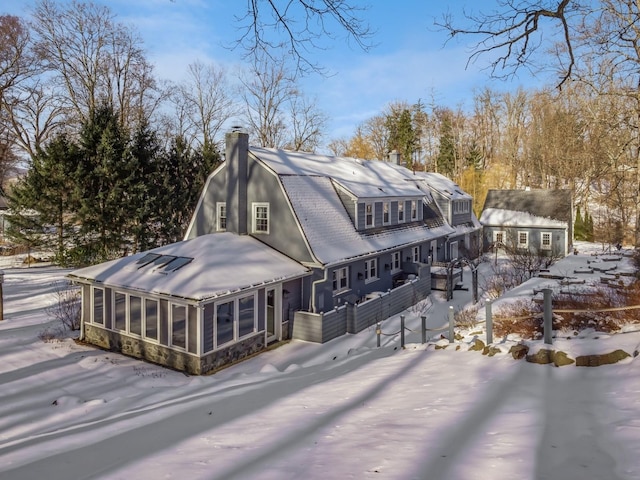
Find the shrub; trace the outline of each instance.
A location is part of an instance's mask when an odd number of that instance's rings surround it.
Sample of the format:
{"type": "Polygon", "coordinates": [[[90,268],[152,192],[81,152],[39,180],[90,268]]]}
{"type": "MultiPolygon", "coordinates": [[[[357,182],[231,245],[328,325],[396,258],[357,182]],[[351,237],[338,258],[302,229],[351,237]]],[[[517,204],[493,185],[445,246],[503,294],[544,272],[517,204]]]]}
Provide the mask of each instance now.
{"type": "Polygon", "coordinates": [[[80,329],[81,303],[81,293],[79,288],[66,281],[57,281],[52,284],[54,290],[53,293],[54,301],[46,309],[47,315],[57,321],[66,329],[73,331],[80,329]]]}

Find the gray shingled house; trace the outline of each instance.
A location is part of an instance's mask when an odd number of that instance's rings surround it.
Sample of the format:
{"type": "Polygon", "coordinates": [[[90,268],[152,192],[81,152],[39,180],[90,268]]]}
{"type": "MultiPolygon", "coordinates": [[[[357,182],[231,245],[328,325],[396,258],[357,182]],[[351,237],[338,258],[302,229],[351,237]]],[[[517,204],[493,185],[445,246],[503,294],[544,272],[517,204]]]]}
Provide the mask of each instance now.
{"type": "Polygon", "coordinates": [[[573,204],[571,191],[560,189],[551,190],[545,189],[532,189],[530,190],[489,190],[480,219],[483,229],[484,247],[486,251],[498,243],[521,249],[556,255],[567,255],[573,244],[573,204]]]}
{"type": "Polygon", "coordinates": [[[208,177],[184,241],[72,272],[68,277],[82,286],[82,337],[90,343],[193,373],[204,373],[257,352],[273,342],[293,338],[323,343],[346,333],[356,333],[412,305],[431,293],[431,260],[447,261],[458,254],[459,247],[451,242],[480,245],[480,225],[470,209],[471,198],[442,176],[418,175],[395,162],[362,160],[254,147],[250,147],[248,134],[237,130],[227,134],[225,161],[208,177]]]}

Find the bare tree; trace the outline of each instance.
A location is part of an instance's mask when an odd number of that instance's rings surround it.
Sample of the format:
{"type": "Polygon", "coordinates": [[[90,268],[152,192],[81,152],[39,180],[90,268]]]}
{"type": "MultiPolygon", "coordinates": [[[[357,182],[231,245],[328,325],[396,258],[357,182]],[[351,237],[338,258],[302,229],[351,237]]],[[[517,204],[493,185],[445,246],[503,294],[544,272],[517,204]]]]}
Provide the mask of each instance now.
{"type": "Polygon", "coordinates": [[[236,17],[241,24],[241,34],[235,45],[244,49],[247,55],[260,58],[266,55],[276,62],[284,51],[293,58],[297,72],[322,71],[322,67],[309,57],[310,51],[327,49],[327,42],[335,40],[335,31],[343,31],[349,39],[366,51],[372,46],[368,41],[373,33],[368,25],[359,17],[366,8],[355,5],[349,0],[270,0],[266,1],[256,0],[248,0],[246,14],[236,17]]]}
{"type": "Polygon", "coordinates": [[[193,138],[197,144],[205,148],[216,145],[218,135],[223,126],[237,111],[232,94],[227,73],[224,69],[212,64],[206,64],[200,61],[196,61],[188,66],[187,79],[177,87],[172,97],[172,102],[175,106],[181,134],[187,139],[193,138]]]}
{"type": "Polygon", "coordinates": [[[133,30],[115,21],[114,15],[108,7],[74,1],[67,5],[52,0],[40,0],[33,9],[33,27],[36,51],[48,71],[54,75],[61,88],[61,92],[73,115],[69,120],[80,123],[90,118],[101,104],[106,103],[119,112],[121,124],[126,125],[139,121],[142,116],[148,118],[157,102],[146,103],[155,86],[150,67],[140,46],[141,41],[133,30]]]}
{"type": "Polygon", "coordinates": [[[293,150],[311,152],[315,151],[319,145],[322,138],[327,119],[326,114],[319,109],[315,100],[308,98],[298,91],[297,94],[293,94],[289,101],[289,113],[291,124],[291,138],[287,147],[293,150]]]}
{"type": "Polygon", "coordinates": [[[240,78],[242,86],[240,95],[245,105],[245,120],[259,146],[273,148],[281,148],[285,145],[287,136],[286,130],[287,126],[285,118],[287,106],[291,96],[298,93],[293,75],[286,70],[284,61],[275,62],[267,55],[260,58],[255,58],[250,69],[242,74],[240,78]]]}

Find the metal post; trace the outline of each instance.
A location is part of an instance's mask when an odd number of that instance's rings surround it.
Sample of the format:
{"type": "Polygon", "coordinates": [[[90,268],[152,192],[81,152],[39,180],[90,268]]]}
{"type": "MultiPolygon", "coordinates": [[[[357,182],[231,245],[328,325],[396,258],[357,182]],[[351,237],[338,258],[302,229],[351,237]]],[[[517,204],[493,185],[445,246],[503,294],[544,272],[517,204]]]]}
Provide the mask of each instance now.
{"type": "Polygon", "coordinates": [[[381,332],[380,323],[377,323],[376,327],[377,343],[377,347],[380,347],[381,345],[381,332]]]}
{"type": "Polygon", "coordinates": [[[493,343],[493,336],[492,313],[492,304],[490,299],[487,299],[485,304],[486,314],[486,341],[488,345],[493,343]]]}
{"type": "Polygon", "coordinates": [[[0,321],[4,321],[3,297],[3,289],[4,275],[4,271],[0,269],[0,321]]]}
{"type": "Polygon", "coordinates": [[[421,316],[422,330],[422,344],[425,344],[427,335],[426,334],[426,316],[421,316]]]}
{"type": "Polygon", "coordinates": [[[543,304],[544,308],[543,317],[543,326],[544,344],[553,344],[552,337],[552,290],[547,288],[542,290],[543,292],[543,304]]]}
{"type": "Polygon", "coordinates": [[[400,317],[400,324],[401,332],[400,330],[401,336],[401,348],[404,348],[405,344],[405,317],[406,316],[402,315],[400,317]]]}
{"type": "Polygon", "coordinates": [[[449,340],[452,344],[455,340],[454,335],[454,308],[453,306],[449,306],[449,310],[448,314],[449,318],[449,340]]]}

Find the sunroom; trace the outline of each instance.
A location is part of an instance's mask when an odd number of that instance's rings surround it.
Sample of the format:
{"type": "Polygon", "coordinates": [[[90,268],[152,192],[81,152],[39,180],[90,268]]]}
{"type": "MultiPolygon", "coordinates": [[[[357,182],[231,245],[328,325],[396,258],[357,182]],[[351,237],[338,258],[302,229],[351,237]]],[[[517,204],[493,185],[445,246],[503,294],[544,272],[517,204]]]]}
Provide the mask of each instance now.
{"type": "Polygon", "coordinates": [[[309,274],[308,269],[249,236],[239,236],[229,232],[203,236],[71,272],[68,278],[82,286],[82,324],[81,339],[95,345],[190,373],[201,374],[214,370],[264,349],[269,343],[288,338],[289,312],[299,308],[302,279],[309,274]]]}

